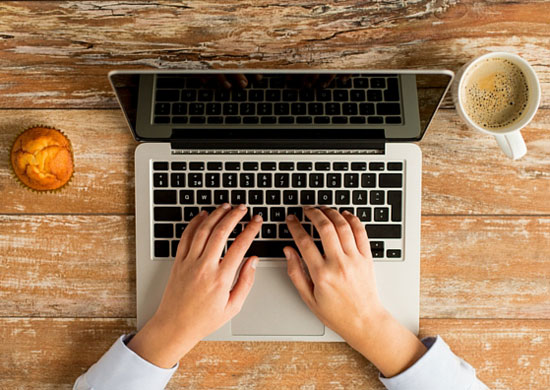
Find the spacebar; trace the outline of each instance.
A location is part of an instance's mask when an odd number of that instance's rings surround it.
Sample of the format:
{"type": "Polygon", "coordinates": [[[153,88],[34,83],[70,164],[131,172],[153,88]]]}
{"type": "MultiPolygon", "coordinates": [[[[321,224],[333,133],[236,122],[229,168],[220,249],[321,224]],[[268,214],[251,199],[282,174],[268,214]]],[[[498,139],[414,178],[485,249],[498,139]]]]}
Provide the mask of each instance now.
{"type": "MultiPolygon", "coordinates": [[[[291,246],[297,249],[296,244],[291,240],[271,240],[261,241],[255,240],[251,245],[247,252],[246,251],[245,257],[254,255],[259,257],[278,258],[284,258],[283,248],[286,246],[291,246]]],[[[320,250],[323,254],[322,245],[320,241],[314,241],[317,246],[320,250]]],[[[232,244],[234,240],[228,240],[228,248],[232,244]]]]}

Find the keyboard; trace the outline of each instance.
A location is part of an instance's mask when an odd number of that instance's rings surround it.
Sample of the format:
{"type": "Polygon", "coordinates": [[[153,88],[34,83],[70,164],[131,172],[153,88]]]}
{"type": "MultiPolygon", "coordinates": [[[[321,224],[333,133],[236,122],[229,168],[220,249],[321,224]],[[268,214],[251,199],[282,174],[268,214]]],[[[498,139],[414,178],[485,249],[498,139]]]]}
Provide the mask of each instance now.
{"type": "Polygon", "coordinates": [[[303,206],[329,206],[341,211],[347,210],[357,216],[364,225],[369,237],[372,254],[375,261],[403,261],[403,233],[404,161],[362,160],[353,156],[340,157],[329,162],[326,156],[240,156],[241,161],[236,161],[230,156],[203,155],[190,157],[184,161],[151,161],[152,200],[151,205],[152,237],[152,259],[157,260],[174,258],[179,240],[190,220],[202,210],[213,211],[217,206],[226,202],[234,205],[245,204],[249,207],[249,212],[231,233],[226,250],[253,215],[260,214],[263,218],[262,229],[246,255],[254,254],[262,258],[284,258],[282,248],[287,245],[296,247],[284,220],[288,214],[295,214],[322,252],[322,247],[318,232],[303,213],[303,206]]]}
{"type": "Polygon", "coordinates": [[[212,81],[201,81],[196,76],[182,75],[155,75],[154,109],[151,120],[153,124],[176,124],[184,127],[198,124],[207,126],[230,125],[275,125],[279,126],[298,125],[304,126],[335,125],[403,125],[403,113],[400,95],[400,80],[398,75],[349,75],[335,78],[328,86],[307,88],[300,86],[294,77],[282,75],[268,74],[258,81],[251,76],[247,88],[234,87],[226,90],[212,81]]]}

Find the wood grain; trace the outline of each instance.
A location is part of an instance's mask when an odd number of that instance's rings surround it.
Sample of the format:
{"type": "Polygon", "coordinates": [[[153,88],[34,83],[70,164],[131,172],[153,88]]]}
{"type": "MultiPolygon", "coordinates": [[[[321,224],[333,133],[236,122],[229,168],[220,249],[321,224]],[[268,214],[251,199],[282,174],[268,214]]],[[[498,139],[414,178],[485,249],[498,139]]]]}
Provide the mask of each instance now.
{"type": "Polygon", "coordinates": [[[52,1],[0,2],[0,107],[7,108],[51,107],[114,108],[116,104],[106,78],[107,71],[113,69],[144,68],[179,68],[188,69],[253,67],[258,68],[369,68],[380,69],[403,68],[447,68],[455,71],[468,60],[489,51],[507,51],[519,54],[533,64],[541,79],[544,107],[550,107],[550,50],[547,43],[550,38],[550,14],[545,1],[484,1],[424,0],[409,2],[394,0],[381,2],[359,1],[318,2],[270,1],[197,1],[182,3],[162,0],[133,2],[111,1],[52,1]]]}
{"type": "MultiPolygon", "coordinates": [[[[385,389],[378,380],[376,369],[361,356],[343,343],[201,342],[180,362],[181,366],[166,389],[269,389],[276,385],[278,389],[385,389]]],[[[14,319],[0,319],[0,337],[4,341],[0,346],[0,388],[16,390],[53,390],[70,389],[76,378],[98,359],[121,334],[132,330],[136,326],[132,320],[120,319],[40,319],[18,318],[14,319]]],[[[441,335],[454,352],[476,368],[479,377],[493,390],[527,389],[532,390],[546,390],[550,385],[550,361],[547,354],[540,352],[550,350],[550,320],[515,321],[475,320],[421,320],[421,336],[441,335]]]]}
{"type": "MultiPolygon", "coordinates": [[[[133,140],[120,112],[116,110],[0,110],[0,191],[4,198],[0,205],[0,214],[15,213],[98,213],[134,214],[133,154],[136,144],[133,140]],[[75,175],[69,186],[57,194],[37,194],[21,187],[12,177],[9,162],[9,151],[13,141],[19,132],[37,123],[42,123],[62,129],[71,140],[75,153],[75,175]]],[[[423,152],[423,198],[422,211],[425,215],[442,214],[499,214],[550,215],[550,202],[547,195],[550,191],[550,110],[540,109],[534,120],[523,132],[528,150],[526,157],[514,162],[503,155],[492,137],[468,129],[459,119],[455,111],[443,109],[437,113],[434,122],[424,138],[419,144],[423,152]]]]}
{"type": "MultiPolygon", "coordinates": [[[[21,215],[0,217],[0,316],[95,317],[135,317],[135,250],[134,219],[130,216],[21,215]]],[[[421,249],[421,318],[536,318],[550,319],[550,262],[550,217],[453,217],[423,217],[421,249]]]]}

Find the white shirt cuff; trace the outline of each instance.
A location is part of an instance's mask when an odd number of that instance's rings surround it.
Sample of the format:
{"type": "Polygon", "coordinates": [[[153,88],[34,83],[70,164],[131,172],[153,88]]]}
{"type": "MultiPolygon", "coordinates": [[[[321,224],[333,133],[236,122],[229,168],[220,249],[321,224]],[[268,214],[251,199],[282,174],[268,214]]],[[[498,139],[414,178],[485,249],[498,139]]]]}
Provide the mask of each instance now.
{"type": "Polygon", "coordinates": [[[484,385],[477,380],[474,368],[455,355],[441,337],[437,336],[436,338],[431,337],[423,339],[422,342],[429,349],[421,358],[405,371],[391,378],[386,378],[381,375],[378,377],[388,390],[441,390],[439,389],[454,390],[487,389],[484,385]]]}
{"type": "Polygon", "coordinates": [[[127,342],[134,334],[121,336],[103,356],[84,374],[78,379],[74,389],[107,390],[163,390],[180,364],[176,364],[173,368],[167,369],[158,367],[142,358],[126,346],[125,342],[127,342]]]}

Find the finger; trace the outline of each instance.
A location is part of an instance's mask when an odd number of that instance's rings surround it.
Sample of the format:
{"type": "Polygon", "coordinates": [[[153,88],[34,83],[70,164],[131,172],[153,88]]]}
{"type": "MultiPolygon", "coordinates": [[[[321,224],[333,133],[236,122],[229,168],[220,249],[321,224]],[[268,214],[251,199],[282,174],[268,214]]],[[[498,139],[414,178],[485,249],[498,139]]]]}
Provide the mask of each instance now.
{"type": "Polygon", "coordinates": [[[232,317],[237,314],[240,310],[253,285],[254,279],[255,271],[259,258],[255,256],[249,258],[241,269],[238,279],[230,293],[226,309],[232,317]]]}
{"type": "Polygon", "coordinates": [[[325,88],[329,86],[331,82],[335,79],[336,75],[334,74],[330,74],[326,75],[323,75],[321,79],[319,81],[320,86],[323,88],[325,88]]]}
{"type": "Polygon", "coordinates": [[[299,255],[293,247],[285,247],[283,251],[287,260],[287,272],[303,301],[313,310],[314,304],[316,303],[313,291],[313,284],[306,274],[301,264],[301,261],[299,255]]]}
{"type": "Polygon", "coordinates": [[[347,211],[343,211],[343,215],[349,223],[353,232],[356,244],[358,249],[361,254],[371,257],[372,256],[369,242],[365,227],[361,222],[358,217],[347,211]]]}
{"type": "Polygon", "coordinates": [[[319,208],[309,207],[305,209],[305,215],[309,218],[319,234],[322,242],[325,253],[330,258],[341,255],[344,252],[340,240],[333,223],[319,208]]]}
{"type": "Polygon", "coordinates": [[[310,272],[315,273],[317,269],[325,264],[325,261],[321,253],[310,235],[305,230],[295,215],[288,215],[286,220],[288,228],[310,272]]]}
{"type": "Polygon", "coordinates": [[[186,257],[193,237],[197,228],[206,218],[208,214],[207,212],[203,210],[193,218],[185,229],[180,239],[178,246],[176,255],[176,259],[180,259],[182,260],[186,257]]]}
{"type": "Polygon", "coordinates": [[[331,208],[327,207],[322,207],[321,210],[332,222],[338,235],[342,248],[346,254],[354,254],[358,252],[357,244],[356,244],[354,235],[350,225],[346,219],[337,211],[331,208]]]}
{"type": "Polygon", "coordinates": [[[211,234],[218,222],[224,218],[228,214],[235,214],[233,209],[230,211],[231,207],[228,203],[224,203],[211,213],[201,225],[197,228],[190,245],[188,257],[195,259],[197,259],[203,252],[211,234]]]}
{"type": "Polygon", "coordinates": [[[234,85],[238,85],[239,87],[243,88],[247,87],[248,83],[248,81],[247,77],[243,74],[233,74],[232,77],[233,83],[234,85]]]}
{"type": "MultiPolygon", "coordinates": [[[[226,268],[232,279],[254,239],[260,230],[262,223],[262,217],[256,214],[247,225],[245,229],[238,235],[227,251],[221,263],[221,267],[226,268]]],[[[227,239],[223,242],[227,241],[227,239]]]]}
{"type": "Polygon", "coordinates": [[[232,88],[232,85],[224,74],[218,74],[217,73],[216,78],[219,84],[220,85],[225,88],[228,89],[232,88]]]}

